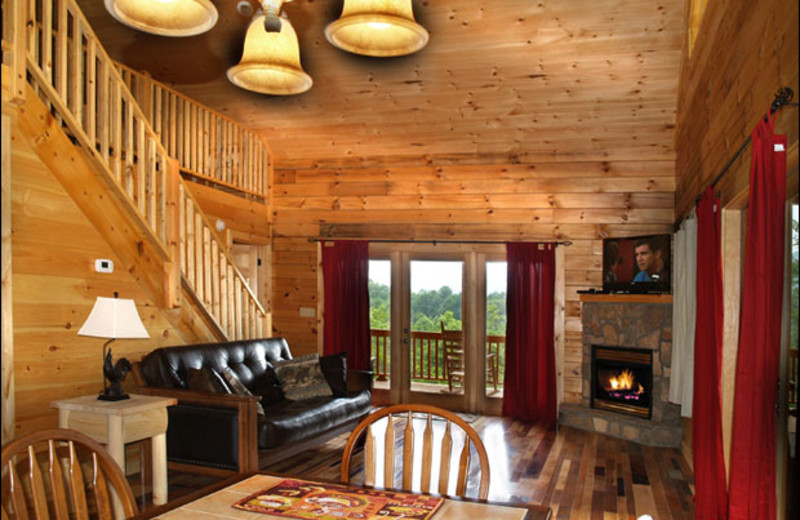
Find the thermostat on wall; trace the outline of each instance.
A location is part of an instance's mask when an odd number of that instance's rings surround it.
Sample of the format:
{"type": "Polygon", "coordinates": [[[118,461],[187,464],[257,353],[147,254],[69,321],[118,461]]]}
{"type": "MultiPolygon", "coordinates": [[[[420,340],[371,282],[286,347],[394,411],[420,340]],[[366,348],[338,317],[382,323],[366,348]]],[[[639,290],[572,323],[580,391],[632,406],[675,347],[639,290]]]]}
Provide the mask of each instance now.
{"type": "Polygon", "coordinates": [[[112,273],[114,268],[112,260],[108,259],[95,259],[95,268],[96,272],[103,273],[112,273]]]}

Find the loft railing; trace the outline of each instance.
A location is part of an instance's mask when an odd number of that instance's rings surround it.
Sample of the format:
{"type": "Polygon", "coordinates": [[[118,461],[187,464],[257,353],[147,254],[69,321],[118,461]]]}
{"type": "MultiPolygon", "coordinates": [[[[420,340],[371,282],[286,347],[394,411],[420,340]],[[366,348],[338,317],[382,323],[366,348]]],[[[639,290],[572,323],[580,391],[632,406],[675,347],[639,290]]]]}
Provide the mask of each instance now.
{"type": "Polygon", "coordinates": [[[153,242],[167,257],[180,262],[184,284],[192,289],[198,301],[222,332],[233,340],[261,336],[266,313],[233,263],[225,247],[175,171],[170,175],[168,154],[113,62],[104,51],[75,0],[36,0],[13,2],[3,1],[3,38],[5,43],[7,7],[24,9],[24,16],[17,16],[27,27],[25,42],[28,72],[34,89],[72,139],[88,153],[100,172],[108,176],[121,199],[128,203],[130,211],[145,223],[153,242]]]}
{"type": "MultiPolygon", "coordinates": [[[[427,332],[411,331],[411,381],[416,382],[439,384],[447,384],[448,380],[445,370],[443,342],[441,332],[427,332]]],[[[387,381],[391,371],[390,330],[371,329],[371,348],[372,368],[376,381],[387,381]]],[[[488,335],[486,345],[487,358],[494,354],[499,361],[498,371],[499,375],[498,387],[502,387],[502,377],[504,372],[505,356],[505,336],[488,335]]]]}
{"type": "Polygon", "coordinates": [[[124,81],[133,94],[170,155],[179,161],[182,171],[196,177],[265,200],[268,194],[268,174],[270,162],[270,153],[268,147],[259,135],[227,117],[202,105],[160,82],[154,80],[148,75],[116,63],[124,81]]]}

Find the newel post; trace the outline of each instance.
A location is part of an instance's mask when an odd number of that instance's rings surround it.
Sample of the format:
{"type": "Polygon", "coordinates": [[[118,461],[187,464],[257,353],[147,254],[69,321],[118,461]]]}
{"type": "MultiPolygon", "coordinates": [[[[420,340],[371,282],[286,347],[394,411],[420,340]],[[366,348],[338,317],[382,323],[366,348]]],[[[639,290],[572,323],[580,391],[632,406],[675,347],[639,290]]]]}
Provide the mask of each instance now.
{"type": "Polygon", "coordinates": [[[181,244],[180,219],[181,206],[182,202],[180,186],[181,182],[180,167],[177,159],[167,157],[167,212],[166,239],[170,261],[165,263],[164,290],[164,307],[173,308],[180,306],[181,263],[180,248],[181,244]]]}

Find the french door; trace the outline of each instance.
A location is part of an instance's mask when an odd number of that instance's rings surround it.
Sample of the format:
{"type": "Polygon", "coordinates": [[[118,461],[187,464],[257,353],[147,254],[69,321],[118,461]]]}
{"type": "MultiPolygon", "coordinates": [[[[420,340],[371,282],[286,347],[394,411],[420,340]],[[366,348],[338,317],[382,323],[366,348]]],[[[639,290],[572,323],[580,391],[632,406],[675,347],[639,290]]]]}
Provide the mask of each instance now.
{"type": "MultiPolygon", "coordinates": [[[[499,399],[502,395],[502,368],[499,364],[504,357],[504,329],[498,334],[487,334],[487,276],[492,280],[491,272],[497,273],[491,266],[505,262],[504,251],[477,252],[473,247],[448,244],[371,244],[370,249],[370,277],[372,360],[376,376],[374,396],[378,403],[426,403],[453,410],[481,412],[496,412],[500,406],[499,399]],[[497,256],[498,262],[487,262],[497,256]]],[[[505,315],[504,284],[502,292],[494,290],[491,308],[491,323],[496,325],[499,313],[505,315]]]]}

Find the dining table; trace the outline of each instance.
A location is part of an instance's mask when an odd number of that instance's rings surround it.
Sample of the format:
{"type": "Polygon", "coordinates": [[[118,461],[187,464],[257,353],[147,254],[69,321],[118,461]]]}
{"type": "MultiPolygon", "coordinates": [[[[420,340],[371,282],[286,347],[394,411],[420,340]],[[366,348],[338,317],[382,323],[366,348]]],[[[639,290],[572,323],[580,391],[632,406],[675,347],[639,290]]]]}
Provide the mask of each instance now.
{"type": "Polygon", "coordinates": [[[549,520],[551,512],[549,507],[531,504],[510,504],[475,499],[390,490],[334,483],[260,472],[235,476],[192,495],[140,513],[133,519],[184,520],[273,520],[277,519],[358,520],[466,520],[549,520]]]}

